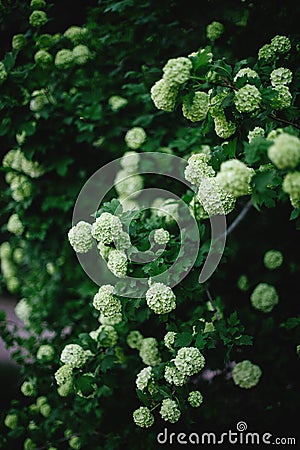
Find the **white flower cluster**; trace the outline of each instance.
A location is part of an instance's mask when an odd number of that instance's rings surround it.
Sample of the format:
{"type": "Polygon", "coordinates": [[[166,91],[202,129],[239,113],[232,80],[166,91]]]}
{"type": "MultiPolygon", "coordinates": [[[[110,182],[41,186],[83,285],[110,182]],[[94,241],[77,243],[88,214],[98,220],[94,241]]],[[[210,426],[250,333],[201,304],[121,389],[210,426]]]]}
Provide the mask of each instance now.
{"type": "Polygon", "coordinates": [[[136,150],[141,147],[141,146],[145,141],[147,137],[146,133],[144,129],[140,127],[134,127],[132,128],[126,132],[125,138],[125,142],[130,149],[136,150]]]}
{"type": "Polygon", "coordinates": [[[278,304],[279,298],[278,294],[274,286],[267,283],[259,283],[255,288],[250,297],[251,303],[254,308],[265,313],[269,313],[273,310],[274,306],[278,304]]]}
{"type": "Polygon", "coordinates": [[[263,261],[266,268],[270,269],[268,270],[273,270],[278,268],[282,265],[283,261],[283,256],[281,252],[277,250],[271,249],[273,250],[268,250],[264,255],[263,261]]]}
{"type": "Polygon", "coordinates": [[[32,178],[37,178],[44,174],[44,168],[36,161],[28,160],[20,149],[11,149],[3,158],[2,163],[4,167],[10,168],[23,173],[28,176],[32,178]]]}
{"type": "Polygon", "coordinates": [[[122,157],[120,161],[120,163],[122,167],[128,174],[131,173],[136,173],[138,169],[140,158],[140,154],[134,151],[126,151],[122,157]]]}
{"type": "Polygon", "coordinates": [[[34,383],[30,381],[24,381],[20,388],[21,391],[24,396],[26,396],[30,397],[36,395],[36,388],[34,383]]]}
{"type": "Polygon", "coordinates": [[[91,224],[84,221],[80,221],[68,231],[68,239],[71,245],[76,252],[81,253],[86,253],[92,248],[94,241],[91,231],[92,227],[91,224]]]}
{"type": "Polygon", "coordinates": [[[178,421],[181,415],[177,402],[169,398],[167,398],[162,401],[162,404],[159,412],[163,420],[167,421],[171,423],[174,423],[178,421]]]}
{"type": "Polygon", "coordinates": [[[205,359],[199,350],[195,347],[184,347],[179,349],[175,358],[174,363],[176,367],[183,375],[188,377],[193,375],[201,371],[205,364],[205,359]]]}
{"type": "Polygon", "coordinates": [[[143,178],[140,174],[131,172],[126,169],[118,171],[114,180],[114,185],[117,192],[119,198],[121,202],[125,198],[129,196],[132,199],[139,195],[139,191],[143,189],[144,183],[143,178]]]}
{"type": "Polygon", "coordinates": [[[155,243],[159,245],[164,245],[168,243],[170,239],[170,235],[168,231],[162,228],[161,228],[154,230],[154,234],[153,238],[155,243]]]}
{"type": "Polygon", "coordinates": [[[19,288],[20,284],[17,275],[17,268],[14,263],[15,257],[15,250],[13,253],[10,244],[7,240],[1,244],[0,249],[1,267],[1,271],[7,288],[9,292],[15,293],[19,288]]]}
{"type": "Polygon", "coordinates": [[[164,343],[166,347],[170,350],[173,350],[173,346],[175,342],[176,332],[170,331],[166,333],[164,337],[164,343]]]}
{"type": "Polygon", "coordinates": [[[123,250],[112,249],[109,253],[108,255],[107,266],[110,271],[118,278],[124,278],[126,277],[128,262],[126,254],[123,250]]]}
{"type": "Polygon", "coordinates": [[[120,110],[128,104],[128,100],[118,95],[113,95],[108,99],[108,103],[113,112],[120,110]]]}
{"type": "Polygon", "coordinates": [[[204,180],[208,177],[210,178],[214,176],[215,172],[213,168],[208,164],[210,158],[207,154],[200,152],[202,153],[197,153],[190,156],[187,162],[188,164],[185,170],[184,175],[186,180],[190,182],[196,186],[199,186],[203,180],[204,180]]]}
{"type": "Polygon", "coordinates": [[[289,134],[285,132],[281,132],[274,140],[272,146],[268,148],[268,157],[272,162],[278,169],[282,169],[295,168],[299,164],[300,160],[300,139],[297,137],[289,134]]]}
{"type": "Polygon", "coordinates": [[[206,92],[200,91],[196,91],[191,102],[189,98],[186,98],[183,100],[182,111],[184,117],[193,122],[201,121],[205,118],[208,112],[209,106],[209,96],[206,92]]]}
{"type": "Polygon", "coordinates": [[[106,324],[102,324],[98,329],[89,333],[90,337],[95,340],[100,342],[101,347],[112,347],[117,343],[118,337],[117,331],[115,330],[114,326],[106,324]]]}
{"type": "Polygon", "coordinates": [[[127,337],[126,341],[129,347],[133,349],[140,349],[143,339],[144,339],[142,334],[137,330],[133,330],[131,331],[130,331],[127,337]]]}
{"type": "Polygon", "coordinates": [[[212,41],[214,41],[218,39],[223,33],[224,32],[224,28],[223,24],[217,21],[214,21],[207,25],[206,30],[206,34],[208,39],[212,41]]]}
{"type": "MultiPolygon", "coordinates": [[[[179,371],[177,367],[173,365],[167,365],[165,366],[164,377],[165,379],[168,383],[173,384],[176,386],[182,386],[187,382],[187,378],[188,378],[185,374],[180,371],[179,371]]],[[[172,363],[175,360],[171,360],[172,363]]]]}
{"type": "Polygon", "coordinates": [[[152,373],[152,368],[153,367],[150,366],[146,367],[139,372],[136,379],[136,385],[138,389],[142,391],[147,387],[149,382],[152,378],[153,374],[152,373]]]}
{"type": "Polygon", "coordinates": [[[203,400],[203,397],[200,391],[191,391],[188,396],[188,400],[189,404],[193,407],[198,407],[202,404],[203,400]]]}
{"type": "Polygon", "coordinates": [[[148,338],[144,338],[141,342],[139,350],[139,355],[142,359],[143,363],[149,366],[154,366],[158,365],[161,361],[161,360],[158,348],[158,343],[156,339],[157,338],[149,337],[148,338]]]}
{"type": "Polygon", "coordinates": [[[70,27],[62,34],[68,39],[75,45],[85,42],[86,37],[88,32],[87,28],[76,26],[74,26],[74,25],[70,27]]]}
{"type": "Polygon", "coordinates": [[[250,130],[247,137],[248,137],[248,141],[250,145],[253,140],[254,138],[259,137],[264,137],[265,133],[264,129],[260,127],[256,127],[252,130],[250,130]]]}
{"type": "Polygon", "coordinates": [[[282,186],[283,191],[289,194],[290,199],[291,203],[294,208],[299,208],[300,210],[300,172],[298,171],[294,171],[296,172],[291,172],[286,175],[285,175],[282,186]]]}
{"type": "Polygon", "coordinates": [[[19,300],[15,307],[15,313],[17,317],[21,320],[27,325],[29,324],[30,319],[32,312],[32,308],[29,304],[27,300],[28,299],[22,298],[24,299],[19,300]]]}
{"type": "Polygon", "coordinates": [[[266,61],[267,62],[269,62],[275,59],[278,55],[289,52],[291,48],[291,43],[289,39],[285,36],[276,35],[276,36],[272,38],[271,43],[268,43],[259,49],[258,54],[258,59],[262,59],[266,61]]]}
{"type": "Polygon", "coordinates": [[[10,185],[11,193],[12,198],[17,202],[21,202],[26,199],[30,197],[32,193],[32,185],[30,181],[26,176],[17,174],[10,172],[8,172],[5,178],[8,184],[10,185]]]}
{"type": "Polygon", "coordinates": [[[289,69],[281,67],[273,70],[270,75],[270,79],[272,86],[285,85],[290,84],[292,81],[292,73],[289,69]]]}
{"type": "Polygon", "coordinates": [[[23,233],[24,229],[23,225],[17,213],[13,213],[9,218],[7,224],[7,230],[11,233],[16,235],[19,236],[23,233]]]}
{"type": "Polygon", "coordinates": [[[219,186],[215,178],[212,178],[201,181],[197,194],[197,199],[202,206],[209,217],[216,215],[228,214],[234,209],[235,205],[236,198],[227,192],[219,186]]]}
{"type": "Polygon", "coordinates": [[[66,383],[70,383],[72,380],[73,369],[70,365],[64,364],[56,371],[54,375],[58,386],[61,386],[65,384],[66,383]]]}
{"type": "Polygon", "coordinates": [[[83,366],[86,362],[88,358],[89,354],[89,352],[84,350],[80,345],[76,344],[69,344],[67,345],[66,345],[61,354],[60,358],[61,362],[73,368],[79,368],[83,366]]]}
{"type": "Polygon", "coordinates": [[[112,244],[119,236],[122,231],[122,224],[119,217],[113,215],[107,212],[103,212],[95,221],[92,225],[91,232],[92,236],[98,241],[104,244],[112,244]]]}
{"type": "Polygon", "coordinates": [[[190,72],[192,68],[192,63],[190,59],[186,57],[178,57],[176,58],[169,59],[163,68],[163,79],[170,84],[182,84],[188,80],[190,76],[190,72]]]}
{"type": "Polygon", "coordinates": [[[236,129],[236,125],[232,122],[227,120],[222,103],[229,94],[229,93],[226,89],[220,93],[210,98],[209,107],[209,111],[214,121],[215,131],[218,136],[224,139],[226,139],[235,133],[236,129]]]}
{"type": "Polygon", "coordinates": [[[177,85],[171,84],[164,80],[165,79],[160,79],[152,86],[150,91],[152,100],[157,109],[160,109],[167,112],[171,112],[175,109],[177,94],[178,94],[179,86],[177,85]]]}
{"type": "Polygon", "coordinates": [[[163,283],[158,282],[152,284],[146,293],[146,301],[149,308],[153,310],[157,314],[165,314],[170,312],[176,308],[176,297],[171,288],[163,283]]]}
{"type": "Polygon", "coordinates": [[[238,363],[234,366],[232,373],[232,377],[235,384],[240,387],[248,389],[253,387],[257,385],[260,379],[262,372],[259,366],[254,364],[250,360],[245,360],[238,363]]]}
{"type": "Polygon", "coordinates": [[[54,357],[55,353],[54,349],[51,345],[47,344],[46,344],[39,346],[37,353],[37,360],[48,362],[52,360],[54,357]]]}
{"type": "Polygon", "coordinates": [[[253,78],[254,79],[258,79],[259,81],[259,76],[257,72],[252,69],[248,67],[247,67],[240,69],[236,74],[233,81],[235,82],[240,78],[245,77],[249,79],[253,78]]]}
{"type": "Polygon", "coordinates": [[[93,305],[95,309],[99,310],[103,318],[107,318],[112,319],[119,316],[121,312],[122,306],[120,300],[116,297],[115,292],[115,288],[111,285],[104,285],[99,288],[93,299],[93,305]]]}
{"type": "Polygon", "coordinates": [[[252,168],[248,168],[243,162],[236,159],[232,159],[222,163],[220,168],[220,172],[216,176],[215,180],[219,186],[234,197],[238,197],[249,194],[251,190],[250,182],[252,177],[255,172],[252,168]]]}
{"type": "Polygon", "coordinates": [[[234,102],[236,107],[239,112],[251,113],[256,111],[260,108],[261,100],[261,96],[260,92],[256,86],[250,84],[246,84],[246,85],[236,91],[234,98],[234,102]]]}
{"type": "Polygon", "coordinates": [[[273,90],[276,95],[271,101],[271,105],[274,109],[279,110],[285,109],[289,107],[290,107],[292,100],[292,95],[288,87],[282,84],[279,84],[275,86],[273,90]]]}
{"type": "Polygon", "coordinates": [[[133,412],[133,419],[136,425],[143,428],[148,428],[152,426],[154,422],[154,417],[150,410],[146,407],[141,407],[139,408],[133,412]]]}

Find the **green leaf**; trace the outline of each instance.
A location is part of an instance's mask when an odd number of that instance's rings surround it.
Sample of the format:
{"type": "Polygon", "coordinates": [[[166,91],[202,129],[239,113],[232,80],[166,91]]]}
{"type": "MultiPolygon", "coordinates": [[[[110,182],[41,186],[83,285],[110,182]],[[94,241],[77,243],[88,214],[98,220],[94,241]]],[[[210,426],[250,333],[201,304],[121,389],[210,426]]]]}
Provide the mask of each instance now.
{"type": "Polygon", "coordinates": [[[178,347],[184,347],[189,346],[193,339],[193,337],[191,333],[189,332],[180,332],[182,333],[177,333],[175,339],[175,346],[178,347]]]}

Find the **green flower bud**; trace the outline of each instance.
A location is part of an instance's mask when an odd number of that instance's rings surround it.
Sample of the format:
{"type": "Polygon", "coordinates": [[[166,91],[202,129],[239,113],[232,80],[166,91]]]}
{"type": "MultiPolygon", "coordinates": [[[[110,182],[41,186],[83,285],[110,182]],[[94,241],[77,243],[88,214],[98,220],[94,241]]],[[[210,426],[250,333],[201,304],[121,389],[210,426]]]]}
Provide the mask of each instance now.
{"type": "Polygon", "coordinates": [[[26,37],[22,34],[16,34],[18,35],[14,35],[12,39],[12,48],[16,50],[20,50],[26,45],[27,41],[26,37]]]}
{"type": "Polygon", "coordinates": [[[47,14],[44,11],[40,10],[34,10],[31,15],[30,14],[29,21],[30,25],[36,28],[38,28],[46,24],[48,20],[47,14]]]}

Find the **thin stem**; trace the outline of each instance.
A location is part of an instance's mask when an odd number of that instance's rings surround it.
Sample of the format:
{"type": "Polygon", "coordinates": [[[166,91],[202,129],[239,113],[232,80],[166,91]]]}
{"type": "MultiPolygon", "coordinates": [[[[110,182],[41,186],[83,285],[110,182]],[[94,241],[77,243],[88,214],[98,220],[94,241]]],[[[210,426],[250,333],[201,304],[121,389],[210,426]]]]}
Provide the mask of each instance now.
{"type": "Polygon", "coordinates": [[[268,116],[268,117],[277,121],[285,123],[289,125],[291,125],[296,128],[299,129],[300,129],[300,126],[296,124],[285,119],[279,118],[275,116],[271,115],[268,116]]]}
{"type": "Polygon", "coordinates": [[[208,297],[209,301],[211,304],[215,314],[217,318],[217,320],[220,320],[221,318],[219,314],[213,299],[210,292],[208,288],[206,288],[206,293],[208,297]]]}
{"type": "Polygon", "coordinates": [[[226,235],[229,235],[244,218],[248,212],[252,205],[252,200],[250,199],[243,208],[239,215],[237,216],[235,220],[231,223],[226,232],[226,235]]]}

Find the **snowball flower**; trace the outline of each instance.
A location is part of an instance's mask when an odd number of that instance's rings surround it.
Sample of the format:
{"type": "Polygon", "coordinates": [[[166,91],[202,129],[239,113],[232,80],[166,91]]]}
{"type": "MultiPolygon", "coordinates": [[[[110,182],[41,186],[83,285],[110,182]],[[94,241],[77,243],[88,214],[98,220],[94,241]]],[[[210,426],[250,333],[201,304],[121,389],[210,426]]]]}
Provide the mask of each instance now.
{"type": "Polygon", "coordinates": [[[134,127],[127,131],[127,132],[125,136],[125,141],[128,147],[134,150],[138,149],[145,141],[147,137],[146,133],[143,128],[139,127],[134,127]]]}
{"type": "Polygon", "coordinates": [[[10,216],[8,221],[7,224],[7,229],[9,232],[19,236],[20,235],[23,233],[24,229],[23,225],[20,219],[19,218],[18,214],[15,213],[10,216]]]}
{"type": "Polygon", "coordinates": [[[285,53],[291,50],[291,43],[288,37],[284,36],[276,35],[277,36],[273,37],[270,44],[274,52],[279,53],[285,53]]]}
{"type": "Polygon", "coordinates": [[[201,371],[205,364],[205,359],[199,350],[195,347],[184,347],[179,349],[175,358],[174,363],[176,367],[180,372],[186,376],[191,376],[201,371]]]}
{"type": "Polygon", "coordinates": [[[198,407],[202,404],[203,400],[203,397],[200,391],[191,391],[188,396],[188,400],[189,404],[193,407],[198,407]]]}
{"type": "Polygon", "coordinates": [[[176,297],[171,288],[170,287],[158,282],[159,283],[153,283],[146,293],[146,301],[149,308],[153,310],[157,314],[165,314],[170,312],[176,308],[176,297]]]}
{"type": "Polygon", "coordinates": [[[27,300],[28,299],[22,298],[24,299],[19,300],[15,307],[15,313],[17,317],[21,320],[27,325],[29,324],[30,318],[32,312],[32,308],[29,304],[27,300]]]}
{"type": "Polygon", "coordinates": [[[294,208],[300,208],[300,174],[299,170],[294,172],[288,173],[284,178],[282,186],[283,191],[289,194],[291,203],[294,208]]]}
{"type": "Polygon", "coordinates": [[[113,95],[108,99],[108,103],[112,111],[117,111],[124,107],[128,104],[128,100],[122,97],[117,95],[113,95]]]}
{"type": "Polygon", "coordinates": [[[147,386],[152,377],[152,368],[153,367],[149,366],[147,367],[146,367],[139,372],[136,379],[136,385],[139,390],[143,391],[147,386]]]}
{"type": "Polygon", "coordinates": [[[214,117],[214,124],[216,135],[223,139],[227,139],[228,138],[234,134],[236,130],[236,126],[233,122],[229,121],[229,123],[226,119],[225,113],[221,114],[217,117],[214,117]]]}
{"type": "Polygon", "coordinates": [[[32,190],[32,185],[31,183],[26,176],[12,174],[12,178],[10,180],[10,186],[12,193],[12,197],[16,202],[20,202],[31,196],[32,190]]]}
{"type": "Polygon", "coordinates": [[[60,69],[66,69],[70,68],[73,64],[74,60],[74,58],[72,50],[66,49],[60,49],[56,54],[54,63],[57,68],[60,69]]]}
{"type": "Polygon", "coordinates": [[[89,251],[92,247],[94,242],[93,237],[91,233],[92,225],[84,221],[80,221],[68,231],[68,239],[71,245],[76,252],[81,253],[85,253],[89,251]]]}
{"type": "Polygon", "coordinates": [[[286,85],[291,83],[292,79],[292,73],[289,69],[281,67],[276,69],[275,69],[271,72],[270,77],[271,82],[272,86],[282,85],[286,85]]]}
{"type": "Polygon", "coordinates": [[[119,217],[115,216],[108,212],[104,212],[98,217],[92,225],[91,232],[93,237],[97,240],[105,244],[110,244],[114,242],[114,240],[118,238],[122,230],[122,224],[119,217]]]}
{"type": "Polygon", "coordinates": [[[167,398],[162,401],[162,404],[159,412],[163,420],[167,421],[171,423],[174,423],[178,421],[181,415],[181,413],[179,409],[178,408],[177,402],[171,399],[167,398]]]}
{"type": "Polygon", "coordinates": [[[282,264],[283,260],[283,256],[281,252],[276,250],[269,250],[264,254],[264,258],[263,259],[265,267],[271,270],[273,270],[279,268],[282,264]]]}
{"type": "Polygon", "coordinates": [[[164,337],[164,343],[166,347],[170,350],[172,350],[175,342],[176,332],[170,331],[166,333],[164,337]]]}
{"type": "Polygon", "coordinates": [[[197,186],[199,186],[203,180],[207,177],[212,177],[216,174],[214,170],[208,163],[211,157],[201,152],[193,155],[189,157],[187,166],[185,169],[184,175],[186,180],[197,186]]]}
{"type": "Polygon", "coordinates": [[[152,426],[154,422],[154,417],[150,410],[146,407],[141,407],[139,408],[133,412],[133,419],[136,425],[143,428],[148,428],[152,426]]]}
{"type": "Polygon", "coordinates": [[[246,275],[242,275],[238,278],[237,282],[237,286],[240,290],[245,291],[247,291],[249,288],[249,281],[247,276],[246,275]]]}
{"type": "Polygon", "coordinates": [[[29,21],[30,25],[36,28],[40,27],[47,23],[48,20],[47,15],[44,11],[40,10],[34,10],[31,15],[30,14],[29,21]]]}
{"type": "Polygon", "coordinates": [[[259,79],[259,76],[257,72],[252,69],[248,67],[247,67],[239,70],[236,74],[234,78],[234,82],[236,82],[239,78],[244,77],[250,78],[259,79]]]}
{"type": "Polygon", "coordinates": [[[176,101],[177,96],[179,88],[177,84],[173,84],[163,79],[160,79],[152,86],[150,91],[152,100],[157,109],[160,109],[167,112],[171,112],[175,109],[176,101]]]}
{"type": "Polygon", "coordinates": [[[285,109],[289,107],[290,107],[292,100],[292,95],[287,86],[281,84],[277,84],[273,90],[275,94],[276,92],[276,97],[271,100],[271,105],[274,109],[279,110],[285,109]]]}
{"type": "Polygon", "coordinates": [[[138,169],[140,157],[139,153],[138,153],[134,151],[126,151],[122,157],[120,161],[120,163],[122,167],[128,174],[131,173],[135,173],[138,169]]]}
{"type": "Polygon", "coordinates": [[[46,3],[45,0],[31,0],[30,5],[31,9],[41,9],[46,7],[46,3]]]}
{"type": "Polygon", "coordinates": [[[73,392],[73,385],[72,380],[69,380],[69,381],[59,386],[57,389],[58,394],[62,397],[66,397],[73,392]]]}
{"type": "Polygon", "coordinates": [[[162,78],[166,81],[171,84],[181,84],[188,80],[190,76],[190,71],[192,68],[192,63],[190,59],[185,57],[180,57],[174,58],[169,59],[163,68],[163,76],[162,78]]]}
{"type": "Polygon", "coordinates": [[[104,335],[105,336],[101,337],[100,342],[101,346],[106,347],[112,347],[117,343],[118,337],[117,331],[115,330],[113,326],[109,325],[104,325],[104,324],[99,327],[98,331],[99,335],[104,333],[104,335]]]}
{"type": "Polygon", "coordinates": [[[234,102],[236,107],[239,112],[244,112],[248,113],[256,111],[260,106],[261,99],[261,95],[257,87],[253,85],[247,84],[241,88],[236,92],[235,91],[234,102]]]}
{"type": "Polygon", "coordinates": [[[162,228],[154,230],[154,234],[153,238],[155,243],[159,245],[164,245],[168,243],[170,239],[170,236],[168,231],[162,228]]]}
{"type": "Polygon", "coordinates": [[[89,49],[86,45],[80,44],[76,46],[75,46],[72,51],[73,59],[74,62],[79,65],[82,65],[86,64],[91,57],[91,54],[89,49]]]}
{"type": "Polygon", "coordinates": [[[212,179],[207,179],[201,182],[197,194],[197,199],[204,209],[206,213],[210,216],[228,214],[234,209],[236,198],[230,194],[220,187],[215,179],[211,178],[212,179]]]}
{"type": "Polygon", "coordinates": [[[12,41],[12,48],[16,50],[20,50],[26,45],[27,41],[27,40],[24,34],[17,34],[13,36],[12,41]]]}
{"type": "Polygon", "coordinates": [[[256,287],[252,293],[250,298],[252,306],[256,309],[265,313],[271,312],[275,305],[278,304],[279,299],[278,294],[274,286],[266,283],[259,283],[256,287]]]}
{"type": "Polygon", "coordinates": [[[275,138],[272,146],[268,148],[268,157],[272,162],[278,169],[282,169],[295,168],[299,164],[300,160],[300,139],[287,133],[284,132],[275,138]]]}
{"type": "Polygon", "coordinates": [[[158,349],[158,343],[156,339],[152,337],[147,337],[149,338],[144,338],[141,343],[139,351],[139,355],[142,359],[143,363],[149,366],[153,366],[158,365],[161,361],[161,360],[158,349]]]}
{"type": "Polygon", "coordinates": [[[217,21],[214,21],[207,25],[206,30],[206,34],[208,39],[212,41],[214,41],[220,37],[223,33],[224,32],[224,28],[223,24],[217,21]]]}
{"type": "Polygon", "coordinates": [[[143,178],[141,175],[134,173],[128,173],[127,170],[120,170],[116,175],[114,182],[114,185],[119,197],[124,198],[130,196],[130,199],[132,199],[139,195],[139,191],[143,189],[144,183],[143,178]]]}
{"type": "Polygon", "coordinates": [[[18,421],[18,416],[15,414],[8,414],[5,418],[4,422],[5,426],[13,430],[14,429],[17,427],[18,421]]]}
{"type": "Polygon", "coordinates": [[[240,387],[248,389],[253,387],[258,384],[259,381],[262,374],[262,372],[259,366],[254,364],[250,360],[245,360],[238,363],[234,366],[232,373],[232,377],[235,384],[240,387]]]}
{"type": "Polygon", "coordinates": [[[114,317],[118,315],[121,311],[121,303],[119,299],[115,295],[115,288],[111,285],[104,285],[99,288],[93,299],[93,306],[98,310],[106,317],[114,317]]]}
{"type": "Polygon", "coordinates": [[[133,349],[140,349],[143,338],[142,334],[137,330],[134,330],[130,331],[127,337],[126,341],[129,347],[133,349]]]}
{"type": "Polygon", "coordinates": [[[66,345],[61,354],[60,358],[61,362],[73,368],[78,368],[82,367],[85,363],[87,361],[88,357],[87,351],[84,350],[80,345],[76,344],[69,344],[67,345],[66,345]]]}
{"type": "Polygon", "coordinates": [[[71,26],[65,31],[63,35],[67,38],[75,45],[82,43],[85,39],[88,31],[87,30],[87,29],[82,27],[76,26],[71,26]]]}
{"type": "MultiPolygon", "coordinates": [[[[176,386],[183,386],[187,381],[188,377],[174,366],[168,365],[165,366],[164,377],[165,379],[168,383],[173,384],[176,386]]],[[[172,362],[174,361],[173,359],[172,362]]]]}
{"type": "Polygon", "coordinates": [[[28,381],[24,381],[20,389],[24,396],[26,396],[30,397],[35,395],[36,394],[36,390],[35,386],[32,382],[28,381]]]}
{"type": "Polygon", "coordinates": [[[247,167],[243,162],[236,159],[232,159],[227,161],[226,161],[221,164],[220,171],[217,175],[215,179],[218,185],[228,193],[235,197],[238,197],[249,194],[251,191],[250,182],[252,177],[254,173],[253,169],[247,167]]]}
{"type": "Polygon", "coordinates": [[[31,95],[31,99],[29,105],[29,109],[33,112],[37,112],[44,108],[44,106],[48,105],[49,104],[49,100],[47,96],[44,91],[44,90],[40,89],[42,90],[37,90],[33,91],[31,95]]]}
{"type": "Polygon", "coordinates": [[[126,277],[128,262],[126,254],[123,250],[112,249],[109,253],[108,255],[107,266],[112,273],[118,278],[122,278],[126,277]]]}
{"type": "Polygon", "coordinates": [[[45,345],[41,345],[38,349],[37,354],[37,360],[43,361],[47,362],[52,360],[55,354],[54,348],[50,345],[46,344],[45,345]]]}
{"type": "Polygon", "coordinates": [[[182,111],[184,117],[193,122],[204,120],[207,115],[209,107],[209,95],[205,92],[200,91],[196,91],[191,102],[187,97],[183,101],[182,111]]]}
{"type": "Polygon", "coordinates": [[[247,137],[248,137],[248,143],[249,141],[250,145],[254,138],[259,137],[264,137],[265,133],[264,129],[260,127],[256,127],[252,130],[250,130],[247,137]]]}
{"type": "Polygon", "coordinates": [[[52,55],[45,50],[44,49],[40,49],[42,50],[37,51],[34,56],[35,63],[42,67],[42,68],[46,68],[51,64],[53,59],[52,55]]]}

